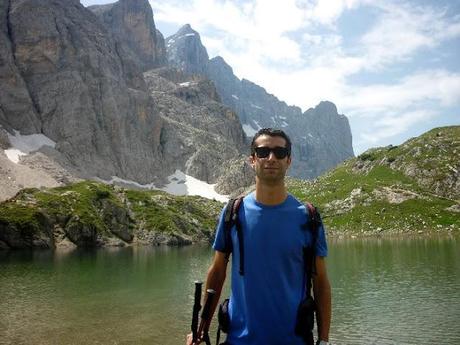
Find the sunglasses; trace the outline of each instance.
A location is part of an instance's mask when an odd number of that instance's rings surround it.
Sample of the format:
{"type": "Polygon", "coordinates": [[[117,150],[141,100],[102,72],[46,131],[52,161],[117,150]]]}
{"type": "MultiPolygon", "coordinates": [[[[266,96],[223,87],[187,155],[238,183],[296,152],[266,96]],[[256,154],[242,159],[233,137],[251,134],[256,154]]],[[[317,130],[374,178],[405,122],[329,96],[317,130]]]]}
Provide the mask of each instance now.
{"type": "Polygon", "coordinates": [[[289,155],[289,150],[285,147],[280,147],[278,146],[273,148],[265,147],[256,147],[255,149],[255,153],[258,158],[265,158],[269,157],[271,151],[274,155],[277,159],[283,159],[287,156],[289,155]]]}

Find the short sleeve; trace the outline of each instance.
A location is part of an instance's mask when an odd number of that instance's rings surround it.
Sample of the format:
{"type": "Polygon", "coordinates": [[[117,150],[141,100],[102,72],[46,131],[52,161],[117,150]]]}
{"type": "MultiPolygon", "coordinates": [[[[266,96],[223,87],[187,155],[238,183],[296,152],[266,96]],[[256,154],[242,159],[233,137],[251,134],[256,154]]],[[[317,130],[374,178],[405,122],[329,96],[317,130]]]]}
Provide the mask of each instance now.
{"type": "Polygon", "coordinates": [[[328,253],[328,249],[327,245],[326,234],[323,223],[321,221],[321,224],[318,229],[318,235],[316,243],[316,255],[322,257],[326,257],[328,253]]]}
{"type": "Polygon", "coordinates": [[[213,249],[217,251],[224,252],[226,247],[225,244],[225,236],[224,223],[224,219],[225,211],[228,205],[227,206],[223,208],[220,215],[218,224],[216,229],[216,233],[213,245],[213,249]]]}

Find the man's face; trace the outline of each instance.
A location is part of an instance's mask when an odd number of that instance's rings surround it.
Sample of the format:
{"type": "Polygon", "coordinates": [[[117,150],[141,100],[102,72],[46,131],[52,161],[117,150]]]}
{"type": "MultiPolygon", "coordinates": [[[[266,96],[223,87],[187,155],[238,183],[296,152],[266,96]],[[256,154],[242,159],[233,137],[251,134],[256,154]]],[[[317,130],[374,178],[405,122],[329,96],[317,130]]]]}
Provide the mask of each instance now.
{"type": "MultiPolygon", "coordinates": [[[[263,158],[259,157],[257,152],[257,148],[266,148],[270,149],[281,148],[286,148],[286,141],[284,138],[277,136],[261,135],[255,140],[256,153],[250,157],[250,162],[255,171],[257,177],[260,182],[271,184],[276,184],[284,181],[285,174],[291,163],[291,157],[287,156],[283,158],[277,158],[274,152],[270,151],[267,157],[263,158]]],[[[267,151],[266,149],[258,150],[261,151],[267,151]]]]}

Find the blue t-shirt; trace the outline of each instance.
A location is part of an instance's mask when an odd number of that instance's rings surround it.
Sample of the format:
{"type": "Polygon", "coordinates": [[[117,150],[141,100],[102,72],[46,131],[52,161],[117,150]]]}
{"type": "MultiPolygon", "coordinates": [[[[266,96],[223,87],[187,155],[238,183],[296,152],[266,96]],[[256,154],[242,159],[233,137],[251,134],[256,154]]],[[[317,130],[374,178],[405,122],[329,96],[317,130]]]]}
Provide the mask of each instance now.
{"type": "MultiPolygon", "coordinates": [[[[307,221],[308,213],[304,205],[290,194],[282,204],[269,206],[258,203],[255,199],[255,193],[251,193],[243,199],[239,212],[244,238],[244,276],[239,275],[239,248],[237,232],[234,227],[231,232],[233,252],[232,259],[231,293],[229,307],[231,325],[227,340],[232,345],[297,345],[305,344],[294,332],[297,310],[300,302],[305,296],[305,288],[306,280],[303,263],[303,247],[311,245],[311,232],[301,228],[307,221]]],[[[223,210],[219,223],[213,248],[218,251],[225,252],[225,233],[223,223],[223,210]]],[[[316,256],[327,256],[327,246],[324,228],[320,226],[316,246],[316,256]]]]}

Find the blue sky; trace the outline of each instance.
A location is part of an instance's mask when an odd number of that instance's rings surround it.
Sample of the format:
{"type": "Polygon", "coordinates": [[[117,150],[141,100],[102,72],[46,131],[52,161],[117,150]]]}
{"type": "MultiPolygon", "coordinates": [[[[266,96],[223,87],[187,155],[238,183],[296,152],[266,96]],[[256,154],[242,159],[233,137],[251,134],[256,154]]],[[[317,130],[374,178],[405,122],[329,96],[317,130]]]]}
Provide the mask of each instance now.
{"type": "MultiPolygon", "coordinates": [[[[399,144],[434,127],[460,124],[460,1],[360,0],[241,0],[237,1],[217,0],[150,0],[157,28],[167,37],[188,22],[199,33],[210,57],[220,55],[230,64],[238,77],[251,80],[290,105],[296,105],[305,110],[316,105],[322,100],[330,100],[336,104],[338,111],[349,118],[353,136],[353,145],[357,155],[370,147],[399,144]]],[[[113,2],[101,0],[81,0],[84,5],[113,2]]]]}

